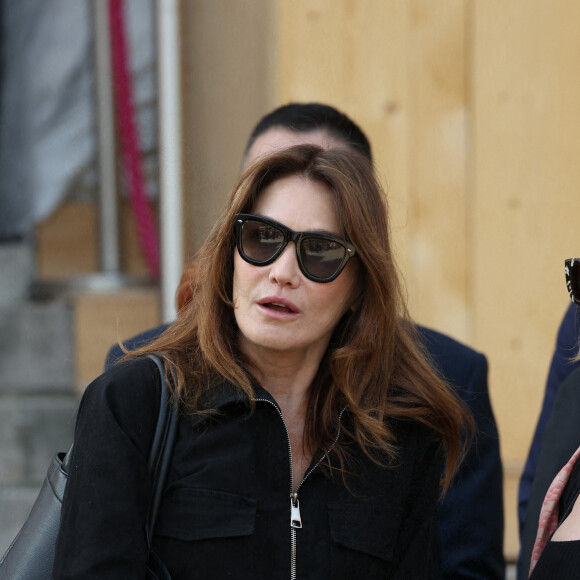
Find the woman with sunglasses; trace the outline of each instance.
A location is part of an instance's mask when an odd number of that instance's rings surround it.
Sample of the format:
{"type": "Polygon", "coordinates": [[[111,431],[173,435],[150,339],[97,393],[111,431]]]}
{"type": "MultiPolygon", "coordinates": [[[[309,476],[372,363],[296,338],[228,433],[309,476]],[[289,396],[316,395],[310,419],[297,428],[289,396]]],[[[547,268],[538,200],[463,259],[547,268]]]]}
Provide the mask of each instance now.
{"type": "Polygon", "coordinates": [[[462,453],[462,440],[472,422],[454,393],[431,369],[408,319],[390,245],[385,199],[368,161],[356,152],[299,146],[260,159],[241,176],[228,204],[197,257],[195,297],[180,313],[177,321],[154,343],[135,352],[90,385],[81,404],[55,564],[55,578],[144,578],[147,551],[143,527],[151,484],[146,461],[155,421],[159,382],[153,363],[141,355],[150,352],[163,352],[182,413],[152,546],[173,578],[383,578],[416,579],[437,577],[435,513],[440,493],[448,486],[462,453]]]}

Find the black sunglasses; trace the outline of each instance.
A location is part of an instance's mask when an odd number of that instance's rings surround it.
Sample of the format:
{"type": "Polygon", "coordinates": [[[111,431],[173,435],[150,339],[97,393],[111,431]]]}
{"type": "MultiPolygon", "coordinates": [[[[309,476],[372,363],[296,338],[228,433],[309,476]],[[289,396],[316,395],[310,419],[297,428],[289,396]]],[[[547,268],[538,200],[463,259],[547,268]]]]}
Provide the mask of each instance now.
{"type": "Polygon", "coordinates": [[[324,233],[308,232],[296,232],[280,223],[268,218],[250,214],[237,214],[235,220],[235,230],[237,247],[240,255],[246,262],[258,266],[265,266],[275,261],[284,250],[290,241],[295,243],[297,259],[301,271],[308,279],[318,282],[325,283],[330,282],[337,278],[351,258],[355,256],[356,250],[352,244],[339,237],[324,233]]]}
{"type": "Polygon", "coordinates": [[[580,305],[580,258],[565,259],[565,267],[566,283],[569,294],[572,301],[573,302],[580,305]]]}

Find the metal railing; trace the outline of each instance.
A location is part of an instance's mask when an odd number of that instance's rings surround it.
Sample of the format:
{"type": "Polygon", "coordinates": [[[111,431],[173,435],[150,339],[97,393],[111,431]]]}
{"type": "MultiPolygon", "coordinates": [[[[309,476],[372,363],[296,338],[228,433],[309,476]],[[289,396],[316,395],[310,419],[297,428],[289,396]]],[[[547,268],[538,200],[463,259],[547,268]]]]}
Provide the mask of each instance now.
{"type": "MultiPolygon", "coordinates": [[[[179,28],[179,0],[155,0],[157,28],[157,75],[159,139],[159,219],[161,267],[160,273],[161,313],[164,322],[173,321],[176,315],[175,295],[183,269],[183,222],[181,142],[180,55],[179,28]]],[[[42,298],[81,291],[105,292],[129,286],[151,284],[147,278],[125,275],[121,270],[118,199],[116,168],[115,108],[114,104],[109,15],[109,1],[93,0],[95,51],[95,70],[99,188],[98,204],[99,228],[100,273],[61,280],[36,282],[30,291],[33,298],[42,298]]]]}

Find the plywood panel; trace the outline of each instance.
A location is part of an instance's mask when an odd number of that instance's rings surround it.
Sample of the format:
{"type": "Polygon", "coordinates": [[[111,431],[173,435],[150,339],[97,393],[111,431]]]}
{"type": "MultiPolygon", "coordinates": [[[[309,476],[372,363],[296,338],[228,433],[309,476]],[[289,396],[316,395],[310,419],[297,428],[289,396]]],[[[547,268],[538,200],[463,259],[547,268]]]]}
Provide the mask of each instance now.
{"type": "Polygon", "coordinates": [[[109,349],[114,345],[141,332],[156,327],[160,322],[159,293],[157,289],[130,289],[117,292],[98,294],[80,294],[72,298],[74,317],[75,363],[75,373],[77,385],[81,391],[103,371],[105,359],[109,349]]]}
{"type": "Polygon", "coordinates": [[[434,3],[427,0],[416,0],[411,3],[408,33],[408,106],[409,228],[410,250],[408,278],[411,311],[418,320],[463,340],[469,340],[467,266],[471,250],[467,214],[469,192],[467,188],[466,155],[468,150],[467,131],[466,26],[465,3],[461,0],[434,3]]]}
{"type": "Polygon", "coordinates": [[[473,215],[477,249],[473,265],[474,311],[477,343],[491,358],[491,386],[501,430],[504,460],[520,463],[526,455],[540,405],[557,326],[567,305],[562,260],[580,251],[576,220],[580,210],[580,197],[577,190],[580,179],[580,74],[580,38],[577,25],[580,20],[580,5],[562,0],[548,4],[535,0],[506,3],[495,1],[475,3],[473,64],[475,149],[474,164],[475,203],[473,215]]]}
{"type": "Polygon", "coordinates": [[[506,551],[513,556],[517,545],[514,514],[517,480],[537,416],[557,326],[567,304],[563,281],[562,259],[580,253],[574,218],[579,215],[580,151],[580,34],[580,5],[563,0],[470,1],[466,0],[288,0],[249,2],[249,12],[226,0],[184,3],[186,14],[196,22],[186,37],[186,51],[194,60],[185,77],[188,187],[195,184],[195,240],[212,225],[223,193],[222,185],[235,177],[234,165],[254,118],[276,105],[292,101],[319,101],[333,104],[353,117],[371,138],[379,172],[389,191],[393,230],[415,318],[462,339],[489,355],[491,399],[499,422],[506,473],[508,528],[506,551]]]}
{"type": "Polygon", "coordinates": [[[336,106],[356,121],[370,138],[378,171],[389,192],[392,222],[396,243],[404,260],[406,255],[407,197],[406,91],[407,86],[406,49],[407,10],[404,3],[393,0],[377,2],[373,0],[350,1],[346,0],[281,0],[278,9],[276,100],[280,104],[295,101],[303,102],[318,101],[336,106]]]}
{"type": "Polygon", "coordinates": [[[315,2],[299,1],[279,2],[278,97],[279,102],[317,100],[335,105],[355,119],[368,134],[374,147],[378,168],[388,188],[396,248],[407,283],[413,315],[419,320],[465,339],[467,332],[465,205],[465,18],[462,0],[434,4],[426,0],[403,3],[397,2],[319,0],[315,2]]]}
{"type": "Polygon", "coordinates": [[[534,0],[511,2],[491,1],[473,3],[473,60],[470,68],[473,97],[474,152],[473,161],[474,204],[472,213],[476,248],[472,265],[474,341],[490,358],[490,388],[500,432],[502,452],[506,474],[506,555],[517,554],[518,539],[516,521],[518,479],[528,450],[540,407],[557,328],[568,302],[564,284],[563,259],[580,252],[580,239],[577,234],[576,217],[580,211],[580,198],[577,189],[580,178],[580,85],[578,71],[580,60],[580,4],[559,0],[550,3],[534,0]]]}
{"type": "MultiPolygon", "coordinates": [[[[98,220],[98,207],[96,203],[65,202],[48,218],[38,225],[35,232],[36,252],[36,275],[41,279],[72,277],[98,272],[100,268],[100,247],[98,220]]],[[[128,199],[123,199],[119,205],[120,268],[123,273],[131,275],[147,275],[147,269],[139,239],[135,219],[128,199]]],[[[155,201],[152,205],[154,221],[158,224],[158,205],[155,201]]]]}
{"type": "Polygon", "coordinates": [[[254,125],[273,105],[272,92],[270,87],[274,52],[274,21],[272,15],[275,5],[271,0],[245,0],[241,2],[226,0],[193,0],[181,3],[182,15],[184,170],[184,192],[188,218],[187,247],[191,252],[202,244],[217,218],[238,175],[244,146],[254,125]]]}
{"type": "Polygon", "coordinates": [[[520,469],[516,467],[512,468],[510,464],[504,465],[504,482],[503,486],[504,494],[504,554],[507,562],[513,562],[517,561],[520,548],[519,535],[519,523],[516,510],[520,476],[520,469]]]}
{"type": "Polygon", "coordinates": [[[95,205],[87,203],[64,203],[48,218],[37,226],[35,231],[36,253],[36,273],[39,278],[74,276],[96,272],[99,266],[98,227],[98,219],[95,205]]]}

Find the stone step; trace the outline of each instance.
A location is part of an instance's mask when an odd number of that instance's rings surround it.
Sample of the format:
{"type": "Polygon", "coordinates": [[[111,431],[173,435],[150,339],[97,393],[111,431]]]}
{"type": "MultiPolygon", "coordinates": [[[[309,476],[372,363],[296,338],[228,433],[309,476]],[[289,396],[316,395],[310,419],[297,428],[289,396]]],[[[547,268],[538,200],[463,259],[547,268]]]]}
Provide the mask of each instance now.
{"type": "Polygon", "coordinates": [[[22,241],[6,243],[6,242],[0,243],[0,305],[4,306],[11,305],[26,298],[29,286],[32,278],[34,266],[34,257],[31,243],[22,241]]]}
{"type": "Polygon", "coordinates": [[[71,308],[66,302],[58,300],[45,303],[17,302],[10,306],[0,306],[0,386],[0,392],[71,391],[74,384],[73,331],[71,308]]]}
{"type": "Polygon", "coordinates": [[[41,485],[51,460],[56,452],[68,450],[72,442],[78,402],[76,396],[72,395],[33,395],[29,396],[7,395],[0,395],[0,485],[19,486],[30,486],[41,485]]]}

